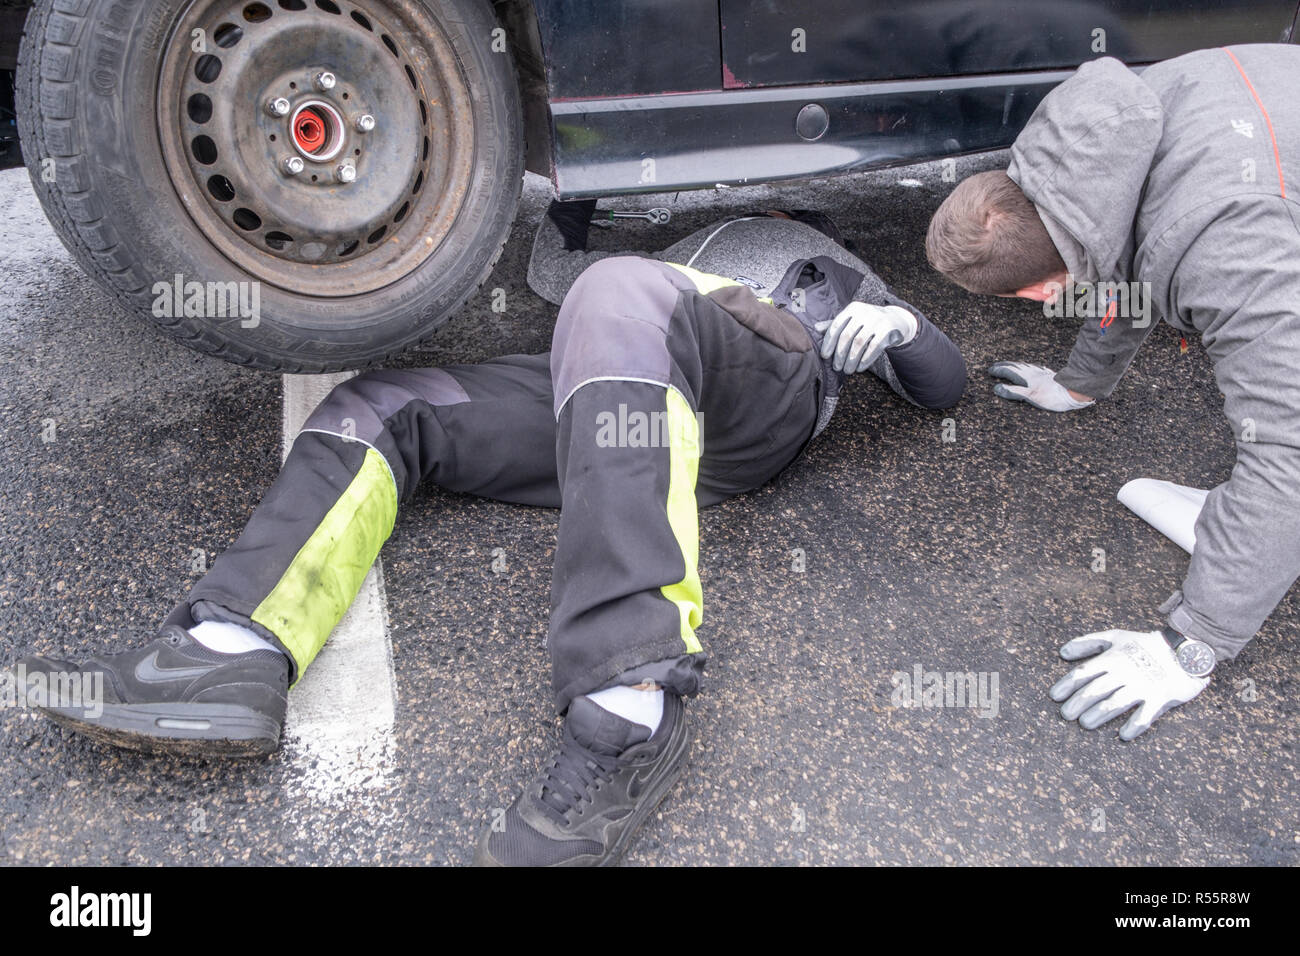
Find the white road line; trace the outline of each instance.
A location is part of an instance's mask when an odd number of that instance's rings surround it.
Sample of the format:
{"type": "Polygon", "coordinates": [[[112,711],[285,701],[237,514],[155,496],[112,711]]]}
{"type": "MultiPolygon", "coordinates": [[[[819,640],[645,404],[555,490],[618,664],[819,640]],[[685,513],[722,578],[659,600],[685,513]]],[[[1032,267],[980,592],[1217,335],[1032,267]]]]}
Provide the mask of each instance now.
{"type": "MultiPolygon", "coordinates": [[[[329,800],[384,785],[391,751],[395,708],[395,689],[387,609],[381,562],[377,560],[365,579],[356,600],[333,631],[330,639],[289,695],[285,746],[290,762],[302,771],[298,781],[312,800],[329,800]]],[[[350,372],[328,375],[284,375],[283,380],[283,455],[287,452],[307,416],[334,386],[352,376],[350,372]]]]}

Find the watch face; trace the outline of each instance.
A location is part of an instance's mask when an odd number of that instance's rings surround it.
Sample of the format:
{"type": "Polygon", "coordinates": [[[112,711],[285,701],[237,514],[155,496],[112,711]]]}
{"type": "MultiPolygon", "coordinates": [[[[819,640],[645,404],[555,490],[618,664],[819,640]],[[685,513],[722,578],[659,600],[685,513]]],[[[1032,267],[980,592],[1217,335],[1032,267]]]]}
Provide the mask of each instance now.
{"type": "Polygon", "coordinates": [[[1214,668],[1216,659],[1213,649],[1203,642],[1188,640],[1181,645],[1177,652],[1178,661],[1186,673],[1195,677],[1204,677],[1209,675],[1214,668]]]}

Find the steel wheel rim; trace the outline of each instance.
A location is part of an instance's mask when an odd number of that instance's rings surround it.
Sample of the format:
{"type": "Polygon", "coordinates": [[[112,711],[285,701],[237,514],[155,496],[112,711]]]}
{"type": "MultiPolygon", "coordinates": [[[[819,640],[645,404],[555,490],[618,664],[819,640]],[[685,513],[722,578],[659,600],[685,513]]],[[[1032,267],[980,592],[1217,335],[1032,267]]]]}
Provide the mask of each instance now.
{"type": "Polygon", "coordinates": [[[472,180],[474,129],[468,89],[449,40],[421,4],[405,0],[271,0],[251,3],[234,0],[194,0],[178,19],[161,68],[157,104],[158,130],[170,181],[197,226],[221,253],[256,278],[295,293],[333,298],[380,289],[411,274],[438,249],[453,225],[472,180]],[[296,124],[311,103],[339,118],[330,131],[338,140],[314,155],[296,124]],[[290,108],[280,116],[271,105],[282,98],[290,108]],[[374,126],[363,130],[362,117],[371,117],[374,126]]]}

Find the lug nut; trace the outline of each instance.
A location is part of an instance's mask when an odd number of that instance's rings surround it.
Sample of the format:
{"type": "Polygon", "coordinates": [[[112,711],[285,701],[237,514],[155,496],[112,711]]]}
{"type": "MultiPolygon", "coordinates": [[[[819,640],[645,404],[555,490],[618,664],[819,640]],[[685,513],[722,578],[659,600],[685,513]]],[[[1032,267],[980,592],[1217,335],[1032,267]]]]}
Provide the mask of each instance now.
{"type": "Polygon", "coordinates": [[[283,97],[278,97],[269,101],[266,108],[268,113],[273,116],[280,117],[287,115],[291,107],[289,100],[283,97]]]}
{"type": "Polygon", "coordinates": [[[355,166],[348,164],[341,164],[336,170],[336,176],[339,182],[346,184],[355,181],[357,175],[355,166]]]}
{"type": "Polygon", "coordinates": [[[300,157],[294,156],[289,156],[283,162],[283,168],[286,173],[292,176],[302,173],[305,167],[304,161],[300,157]]]}
{"type": "Polygon", "coordinates": [[[362,114],[356,118],[355,125],[360,132],[365,133],[372,131],[375,127],[376,123],[375,118],[369,114],[362,114]]]}
{"type": "Polygon", "coordinates": [[[330,72],[322,72],[315,77],[315,84],[318,90],[325,91],[332,90],[335,86],[337,81],[334,74],[330,72]]]}

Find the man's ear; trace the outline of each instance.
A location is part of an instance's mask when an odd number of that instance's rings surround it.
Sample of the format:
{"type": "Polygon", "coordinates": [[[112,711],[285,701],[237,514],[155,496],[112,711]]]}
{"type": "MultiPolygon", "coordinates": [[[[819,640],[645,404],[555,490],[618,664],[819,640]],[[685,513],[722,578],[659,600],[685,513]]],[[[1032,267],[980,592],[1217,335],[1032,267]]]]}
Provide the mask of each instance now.
{"type": "Polygon", "coordinates": [[[1065,285],[1067,275],[1062,275],[1047,279],[1042,282],[1029,285],[1016,291],[1014,296],[1040,302],[1049,302],[1055,300],[1061,293],[1065,285]]]}

